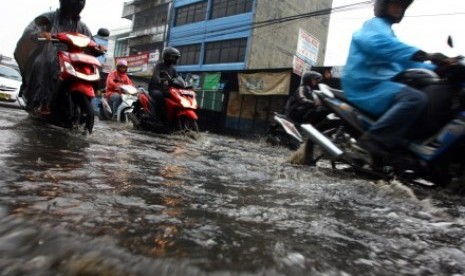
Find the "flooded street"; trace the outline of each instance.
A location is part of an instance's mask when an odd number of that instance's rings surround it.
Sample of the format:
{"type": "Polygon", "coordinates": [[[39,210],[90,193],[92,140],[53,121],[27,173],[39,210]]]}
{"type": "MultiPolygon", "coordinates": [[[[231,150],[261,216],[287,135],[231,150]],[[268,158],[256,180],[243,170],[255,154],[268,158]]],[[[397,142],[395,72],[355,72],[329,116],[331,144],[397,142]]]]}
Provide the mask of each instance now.
{"type": "Polygon", "coordinates": [[[197,140],[177,135],[158,135],[136,131],[120,124],[96,121],[94,133],[89,138],[73,135],[64,130],[34,122],[23,111],[2,108],[0,119],[0,217],[0,275],[465,275],[465,198],[442,191],[408,187],[396,182],[386,183],[364,179],[349,172],[290,165],[286,161],[292,153],[284,148],[270,147],[261,141],[248,141],[203,132],[197,140]]]}

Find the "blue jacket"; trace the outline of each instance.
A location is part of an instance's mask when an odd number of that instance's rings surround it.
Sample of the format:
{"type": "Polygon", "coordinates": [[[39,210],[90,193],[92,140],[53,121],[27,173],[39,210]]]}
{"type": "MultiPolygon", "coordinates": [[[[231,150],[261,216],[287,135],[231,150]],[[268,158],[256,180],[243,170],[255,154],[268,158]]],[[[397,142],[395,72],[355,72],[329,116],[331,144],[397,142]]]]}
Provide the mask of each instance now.
{"type": "Polygon", "coordinates": [[[342,84],[346,97],[354,104],[358,107],[374,115],[379,116],[386,112],[395,96],[398,93],[402,90],[405,85],[390,80],[399,73],[407,69],[414,68],[420,68],[435,69],[434,65],[427,63],[416,62],[412,60],[412,56],[421,49],[413,47],[402,42],[396,37],[391,27],[392,23],[387,19],[376,17],[365,22],[362,28],[354,33],[352,39],[348,58],[343,71],[342,80],[342,84]]]}

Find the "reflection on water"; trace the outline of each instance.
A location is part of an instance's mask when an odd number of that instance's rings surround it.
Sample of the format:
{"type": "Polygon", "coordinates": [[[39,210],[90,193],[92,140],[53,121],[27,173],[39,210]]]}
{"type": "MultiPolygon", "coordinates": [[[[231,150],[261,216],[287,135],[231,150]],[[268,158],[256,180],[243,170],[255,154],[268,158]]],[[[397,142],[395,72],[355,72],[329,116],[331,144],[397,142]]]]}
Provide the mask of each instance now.
{"type": "Polygon", "coordinates": [[[285,149],[269,147],[259,142],[249,142],[211,134],[204,134],[197,140],[175,135],[169,136],[137,132],[124,125],[98,122],[94,134],[89,137],[71,135],[65,131],[45,125],[37,125],[17,110],[6,110],[0,118],[0,168],[2,176],[0,183],[0,250],[2,257],[0,268],[8,275],[48,275],[53,274],[80,275],[92,273],[96,275],[224,275],[235,274],[282,275],[448,275],[465,273],[464,203],[462,198],[444,192],[408,188],[397,182],[383,183],[359,178],[348,172],[296,166],[285,163],[291,153],[285,149]]]}

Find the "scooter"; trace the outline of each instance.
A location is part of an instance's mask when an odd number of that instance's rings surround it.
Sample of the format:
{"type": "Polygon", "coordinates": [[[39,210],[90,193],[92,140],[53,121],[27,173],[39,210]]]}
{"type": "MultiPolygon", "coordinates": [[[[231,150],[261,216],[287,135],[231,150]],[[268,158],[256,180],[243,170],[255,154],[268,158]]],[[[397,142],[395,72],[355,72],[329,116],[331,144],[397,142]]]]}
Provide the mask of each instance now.
{"type": "Polygon", "coordinates": [[[111,120],[116,114],[116,121],[119,122],[125,123],[129,122],[128,114],[133,111],[133,103],[137,100],[137,96],[138,92],[137,88],[131,85],[121,85],[120,87],[122,99],[122,103],[118,106],[117,110],[114,115],[111,108],[109,103],[109,99],[106,93],[102,96],[100,106],[100,120],[111,120]]]}
{"type": "MultiPolygon", "coordinates": [[[[79,33],[68,33],[64,32],[53,35],[51,41],[54,43],[62,43],[67,45],[67,51],[58,50],[58,59],[60,68],[59,79],[59,87],[56,91],[50,106],[50,114],[43,114],[39,112],[39,107],[36,103],[28,102],[24,96],[21,97],[25,103],[25,110],[33,117],[51,123],[55,125],[73,130],[82,131],[83,134],[92,133],[94,122],[94,111],[91,101],[95,96],[94,89],[95,84],[99,81],[100,77],[98,68],[102,66],[97,58],[83,52],[87,49],[91,50],[96,56],[104,54],[101,50],[97,49],[97,45],[91,38],[79,33]]],[[[44,38],[39,38],[38,41],[49,41],[44,38]]]]}
{"type": "Polygon", "coordinates": [[[152,102],[147,91],[140,92],[137,96],[137,100],[133,105],[133,111],[129,117],[129,119],[133,122],[134,128],[156,132],[171,132],[178,131],[189,132],[187,131],[199,132],[198,122],[197,124],[198,116],[195,111],[197,110],[198,106],[196,98],[196,94],[192,87],[187,86],[184,80],[180,77],[172,78],[167,74],[165,74],[170,84],[169,87],[169,96],[165,98],[165,104],[167,113],[168,129],[167,129],[156,122],[157,118],[153,119],[150,115],[151,106],[152,102]]]}
{"type": "MultiPolygon", "coordinates": [[[[409,144],[397,152],[376,160],[365,150],[357,145],[357,140],[377,119],[364,112],[353,105],[345,98],[342,91],[333,89],[326,85],[320,83],[319,90],[314,91],[322,104],[340,118],[340,125],[322,132],[310,124],[302,124],[302,128],[308,138],[306,146],[310,155],[315,147],[323,149],[327,157],[333,164],[340,163],[348,164],[357,171],[376,175],[382,177],[395,177],[401,180],[414,182],[418,179],[424,179],[438,186],[446,186],[454,179],[465,180],[465,95],[462,84],[465,80],[465,65],[462,58],[458,57],[456,65],[450,66],[445,78],[438,76],[435,72],[422,69],[413,69],[405,71],[395,78],[395,81],[405,83],[428,94],[431,107],[433,103],[436,108],[428,108],[415,124],[415,128],[408,136],[409,144]]],[[[310,161],[315,159],[307,157],[310,161]]]]}

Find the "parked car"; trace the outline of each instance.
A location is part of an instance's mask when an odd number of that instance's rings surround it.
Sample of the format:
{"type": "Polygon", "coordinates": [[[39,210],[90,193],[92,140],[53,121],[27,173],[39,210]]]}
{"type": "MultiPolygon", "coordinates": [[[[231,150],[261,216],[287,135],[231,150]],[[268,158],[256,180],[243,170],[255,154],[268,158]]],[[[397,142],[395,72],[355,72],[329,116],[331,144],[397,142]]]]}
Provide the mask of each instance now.
{"type": "Polygon", "coordinates": [[[17,101],[19,90],[22,83],[22,79],[20,73],[16,70],[10,67],[0,65],[0,101],[4,101],[13,102],[17,101]]]}

